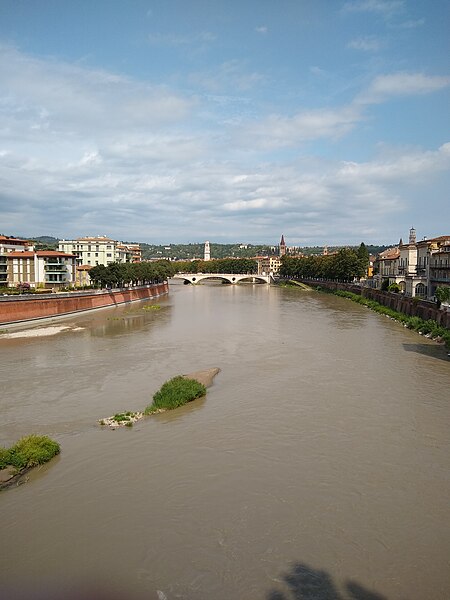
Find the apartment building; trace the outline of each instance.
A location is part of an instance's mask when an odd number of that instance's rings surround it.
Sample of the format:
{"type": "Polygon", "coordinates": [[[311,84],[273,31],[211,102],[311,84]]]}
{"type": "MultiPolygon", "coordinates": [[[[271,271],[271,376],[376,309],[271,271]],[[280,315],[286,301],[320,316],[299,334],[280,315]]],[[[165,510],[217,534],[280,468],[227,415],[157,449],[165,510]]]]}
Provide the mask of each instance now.
{"type": "Polygon", "coordinates": [[[20,251],[11,251],[2,256],[6,259],[6,285],[12,287],[22,284],[29,284],[30,287],[55,288],[74,285],[76,278],[76,259],[75,255],[54,251],[43,251],[24,250],[20,251]]]}
{"type": "Polygon", "coordinates": [[[58,247],[59,251],[75,255],[77,258],[77,265],[84,265],[93,266],[100,265],[107,265],[116,262],[122,263],[129,262],[140,262],[141,258],[141,252],[139,244],[126,244],[114,240],[105,236],[98,236],[96,237],[84,237],[73,240],[61,240],[58,247]]]}
{"type": "Polygon", "coordinates": [[[7,254],[14,251],[21,251],[28,250],[32,251],[34,248],[32,244],[29,240],[22,239],[10,236],[0,235],[0,286],[8,287],[8,263],[7,254]]]}

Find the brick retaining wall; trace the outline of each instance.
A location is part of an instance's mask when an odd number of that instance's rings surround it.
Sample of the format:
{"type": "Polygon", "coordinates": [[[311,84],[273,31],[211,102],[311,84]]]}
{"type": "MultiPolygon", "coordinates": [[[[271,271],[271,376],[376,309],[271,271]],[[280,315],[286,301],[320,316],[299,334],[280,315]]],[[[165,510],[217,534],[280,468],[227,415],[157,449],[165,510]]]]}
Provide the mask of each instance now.
{"type": "Polygon", "coordinates": [[[154,298],[168,293],[168,282],[134,288],[126,288],[118,290],[105,290],[98,292],[56,294],[44,298],[32,295],[18,298],[8,297],[0,298],[0,325],[58,316],[137,301],[154,298]]]}

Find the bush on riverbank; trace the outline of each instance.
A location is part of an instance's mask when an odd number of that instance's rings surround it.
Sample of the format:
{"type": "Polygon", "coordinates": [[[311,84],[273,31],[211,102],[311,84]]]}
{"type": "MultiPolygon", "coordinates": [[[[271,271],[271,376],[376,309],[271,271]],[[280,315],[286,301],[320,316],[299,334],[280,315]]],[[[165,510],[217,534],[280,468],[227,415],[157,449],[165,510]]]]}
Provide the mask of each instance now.
{"type": "Polygon", "coordinates": [[[439,338],[444,342],[446,346],[450,348],[450,331],[444,327],[440,326],[433,320],[424,320],[416,316],[409,316],[382,305],[375,301],[363,297],[363,296],[342,290],[335,290],[334,295],[346,298],[365,306],[376,312],[387,316],[403,324],[409,329],[413,330],[421,334],[426,335],[433,339],[439,338]]]}
{"type": "Polygon", "coordinates": [[[19,440],[16,444],[9,448],[0,448],[0,469],[4,469],[11,466],[19,471],[25,468],[44,464],[60,452],[60,447],[58,443],[45,436],[30,435],[19,440]]]}
{"type": "Polygon", "coordinates": [[[161,410],[170,410],[183,405],[195,399],[206,395],[206,387],[194,379],[190,379],[182,376],[177,376],[166,382],[162,386],[154,395],[152,404],[146,407],[144,414],[148,415],[161,410]]]}

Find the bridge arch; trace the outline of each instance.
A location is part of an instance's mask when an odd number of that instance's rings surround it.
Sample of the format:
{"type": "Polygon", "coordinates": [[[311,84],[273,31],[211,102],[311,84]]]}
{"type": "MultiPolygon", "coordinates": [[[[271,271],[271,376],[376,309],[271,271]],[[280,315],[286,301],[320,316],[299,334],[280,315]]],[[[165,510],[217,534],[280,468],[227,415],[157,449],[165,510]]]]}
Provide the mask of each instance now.
{"type": "Polygon", "coordinates": [[[190,273],[177,273],[174,277],[174,279],[181,279],[188,283],[196,285],[202,281],[210,279],[215,280],[219,279],[227,282],[233,285],[243,281],[250,281],[256,283],[263,283],[270,284],[270,277],[261,275],[251,274],[234,274],[212,273],[198,273],[194,274],[190,273]]]}

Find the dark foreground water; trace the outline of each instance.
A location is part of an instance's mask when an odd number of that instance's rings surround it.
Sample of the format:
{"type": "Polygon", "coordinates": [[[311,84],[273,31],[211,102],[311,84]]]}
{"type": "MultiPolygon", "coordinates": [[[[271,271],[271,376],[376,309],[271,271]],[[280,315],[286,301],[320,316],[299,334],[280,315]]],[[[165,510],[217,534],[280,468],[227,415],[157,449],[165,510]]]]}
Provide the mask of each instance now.
{"type": "Polygon", "coordinates": [[[91,313],[57,322],[69,328],[49,337],[0,337],[0,445],[9,445],[30,432],[50,435],[62,444],[61,456],[31,475],[27,484],[0,493],[0,598],[94,598],[99,589],[107,599],[190,600],[445,600],[450,597],[450,451],[450,362],[443,348],[360,306],[338,297],[264,286],[171,285],[170,296],[153,301],[161,310],[143,310],[143,304],[91,313]],[[146,419],[130,429],[103,430],[95,422],[123,409],[143,409],[163,382],[175,375],[216,366],[222,368],[206,398],[172,412],[146,419]]]}

